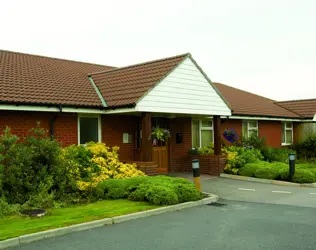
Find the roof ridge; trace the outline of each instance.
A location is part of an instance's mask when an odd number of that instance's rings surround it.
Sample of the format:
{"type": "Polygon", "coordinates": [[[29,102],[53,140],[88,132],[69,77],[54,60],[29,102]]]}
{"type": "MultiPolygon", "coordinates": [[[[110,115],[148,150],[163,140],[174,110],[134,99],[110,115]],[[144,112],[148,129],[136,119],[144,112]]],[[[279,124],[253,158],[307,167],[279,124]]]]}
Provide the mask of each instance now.
{"type": "Polygon", "coordinates": [[[266,99],[270,101],[276,102],[276,100],[271,99],[267,97],[262,96],[248,91],[246,91],[242,89],[237,88],[229,85],[217,82],[212,81],[212,83],[217,84],[223,85],[227,87],[232,88],[239,91],[245,92],[249,94],[253,95],[266,99]]]}
{"type": "Polygon", "coordinates": [[[77,63],[79,63],[93,65],[106,67],[110,67],[115,68],[114,66],[102,65],[103,64],[91,63],[87,62],[79,61],[68,59],[53,57],[40,55],[28,53],[19,52],[7,50],[0,49],[0,52],[12,53],[17,54],[31,56],[44,58],[49,59],[65,61],[77,63]]]}
{"type": "Polygon", "coordinates": [[[275,101],[278,103],[293,102],[309,101],[316,101],[316,98],[310,98],[306,99],[297,99],[293,100],[279,101],[275,101]]]}
{"type": "Polygon", "coordinates": [[[131,68],[144,65],[158,62],[167,60],[174,59],[180,57],[189,56],[192,54],[188,53],[184,53],[184,54],[177,55],[175,56],[169,57],[153,60],[140,63],[136,64],[129,65],[127,66],[119,67],[112,69],[97,72],[93,72],[87,75],[90,76],[104,73],[108,73],[111,72],[125,69],[130,68],[131,68]]]}

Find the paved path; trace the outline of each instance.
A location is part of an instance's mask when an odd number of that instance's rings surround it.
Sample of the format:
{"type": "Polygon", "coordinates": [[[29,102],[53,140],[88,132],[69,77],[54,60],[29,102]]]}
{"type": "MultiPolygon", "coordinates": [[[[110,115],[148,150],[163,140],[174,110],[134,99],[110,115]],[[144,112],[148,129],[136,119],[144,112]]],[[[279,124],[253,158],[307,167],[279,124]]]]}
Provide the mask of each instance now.
{"type": "Polygon", "coordinates": [[[185,250],[190,249],[253,250],[261,249],[268,250],[304,250],[316,248],[315,227],[316,229],[315,209],[310,208],[265,204],[221,200],[226,206],[219,207],[211,206],[203,206],[128,222],[108,227],[100,228],[46,240],[18,247],[19,250],[105,250],[153,250],[160,249],[164,250],[175,249],[185,250]]]}
{"type": "Polygon", "coordinates": [[[209,192],[217,194],[220,198],[232,200],[255,202],[275,204],[280,204],[297,206],[312,207],[316,207],[316,188],[294,187],[260,183],[237,180],[227,179],[218,177],[216,178],[208,178],[204,177],[201,182],[203,190],[209,192]]]}

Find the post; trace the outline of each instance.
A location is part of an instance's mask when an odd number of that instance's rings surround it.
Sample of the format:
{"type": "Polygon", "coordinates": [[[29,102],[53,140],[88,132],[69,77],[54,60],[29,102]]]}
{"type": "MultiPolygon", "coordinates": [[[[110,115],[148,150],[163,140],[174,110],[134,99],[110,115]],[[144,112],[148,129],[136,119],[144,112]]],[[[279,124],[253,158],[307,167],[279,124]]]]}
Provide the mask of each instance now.
{"type": "Polygon", "coordinates": [[[192,159],[192,165],[193,175],[194,183],[198,190],[201,192],[200,176],[200,172],[199,161],[198,159],[194,159],[193,161],[192,159]]]}
{"type": "Polygon", "coordinates": [[[149,138],[151,134],[152,130],[151,113],[142,113],[141,117],[142,121],[142,156],[141,160],[145,162],[152,161],[152,140],[150,139],[149,138]]]}
{"type": "Polygon", "coordinates": [[[213,115],[214,131],[214,155],[221,155],[221,137],[220,120],[220,116],[215,115],[214,117],[213,115]]]}
{"type": "Polygon", "coordinates": [[[293,178],[295,173],[295,153],[290,153],[289,156],[289,181],[292,182],[293,182],[293,178]]]}

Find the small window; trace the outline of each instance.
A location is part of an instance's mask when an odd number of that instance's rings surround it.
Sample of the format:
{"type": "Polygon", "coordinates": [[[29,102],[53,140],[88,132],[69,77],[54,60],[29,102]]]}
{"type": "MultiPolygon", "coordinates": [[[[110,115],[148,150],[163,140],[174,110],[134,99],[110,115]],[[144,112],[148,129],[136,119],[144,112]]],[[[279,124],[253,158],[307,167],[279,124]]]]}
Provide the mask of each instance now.
{"type": "Polygon", "coordinates": [[[242,136],[248,138],[251,136],[258,136],[258,121],[254,120],[248,120],[250,121],[243,120],[242,127],[242,136]]]}
{"type": "Polygon", "coordinates": [[[293,143],[293,124],[290,122],[284,122],[286,123],[282,123],[282,145],[289,145],[293,143]]]}
{"type": "Polygon", "coordinates": [[[193,148],[207,147],[209,144],[214,142],[213,125],[213,121],[211,120],[192,120],[192,144],[193,148]]]}
{"type": "Polygon", "coordinates": [[[100,117],[87,117],[83,116],[78,118],[78,138],[79,144],[85,144],[92,141],[95,142],[100,142],[101,138],[100,117]]]}

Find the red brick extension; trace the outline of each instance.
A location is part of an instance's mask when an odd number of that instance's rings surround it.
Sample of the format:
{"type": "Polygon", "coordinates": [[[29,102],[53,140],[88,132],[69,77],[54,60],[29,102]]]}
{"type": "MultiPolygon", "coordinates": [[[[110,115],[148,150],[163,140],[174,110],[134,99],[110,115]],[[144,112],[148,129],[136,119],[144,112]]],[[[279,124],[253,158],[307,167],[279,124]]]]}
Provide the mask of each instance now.
{"type": "MultiPolygon", "coordinates": [[[[26,135],[28,130],[36,126],[37,121],[40,121],[42,127],[49,130],[50,126],[50,121],[53,117],[57,116],[54,127],[55,133],[55,137],[61,142],[63,146],[67,146],[78,143],[77,114],[63,113],[60,114],[52,112],[34,112],[0,111],[0,128],[1,132],[7,126],[11,127],[13,133],[22,138],[26,135]]],[[[120,159],[127,161],[134,161],[137,159],[136,155],[137,151],[136,146],[136,137],[135,133],[137,124],[140,118],[131,116],[106,115],[102,115],[102,141],[110,146],[120,146],[120,159]],[[133,135],[133,142],[128,144],[123,144],[123,133],[128,133],[133,135]]],[[[170,127],[171,135],[169,153],[170,160],[169,169],[170,172],[178,172],[191,171],[191,165],[190,161],[192,157],[188,157],[188,151],[192,148],[191,125],[191,118],[175,118],[170,120],[170,127]],[[176,145],[176,133],[183,133],[183,143],[176,145]]],[[[281,122],[271,121],[259,121],[259,130],[260,136],[265,136],[268,145],[275,147],[281,147],[281,122]]],[[[217,175],[223,169],[223,162],[222,158],[214,157],[200,157],[201,163],[201,172],[217,175]]],[[[240,136],[242,128],[242,120],[222,120],[221,128],[222,132],[227,128],[235,128],[240,136]]],[[[153,170],[146,170],[147,173],[153,174],[153,170]]],[[[296,132],[296,126],[294,126],[294,140],[296,132]]],[[[144,168],[144,165],[139,163],[140,167],[144,168]]]]}

